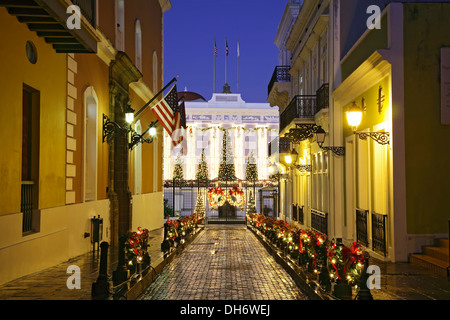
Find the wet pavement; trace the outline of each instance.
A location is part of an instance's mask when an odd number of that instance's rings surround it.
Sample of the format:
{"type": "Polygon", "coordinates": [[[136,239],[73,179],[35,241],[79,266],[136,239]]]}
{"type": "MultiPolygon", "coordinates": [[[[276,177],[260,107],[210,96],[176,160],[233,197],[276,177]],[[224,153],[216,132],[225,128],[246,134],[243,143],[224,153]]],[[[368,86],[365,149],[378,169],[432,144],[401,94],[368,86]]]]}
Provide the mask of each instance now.
{"type": "MultiPolygon", "coordinates": [[[[255,237],[251,231],[242,226],[222,226],[218,225],[205,227],[190,244],[165,267],[146,292],[145,299],[253,299],[257,300],[274,299],[294,300],[306,298],[290,278],[255,237]]],[[[91,252],[74,258],[50,268],[20,278],[4,284],[0,285],[0,300],[90,300],[92,283],[98,279],[99,261],[97,254],[91,252]],[[78,265],[81,270],[81,288],[69,290],[66,283],[69,276],[66,269],[72,265],[78,265]]],[[[381,288],[371,290],[374,300],[450,300],[450,283],[446,277],[436,275],[424,268],[407,263],[387,263],[371,259],[371,263],[379,266],[381,270],[381,288]]],[[[163,235],[163,229],[150,231],[150,254],[152,258],[152,266],[156,266],[164,260],[160,247],[163,235]]],[[[111,274],[117,267],[117,249],[109,248],[108,273],[111,274]]]]}
{"type": "Polygon", "coordinates": [[[140,299],[147,300],[307,300],[307,296],[298,288],[293,280],[289,275],[274,259],[245,226],[222,226],[209,226],[177,257],[171,263],[150,286],[140,299]]]}

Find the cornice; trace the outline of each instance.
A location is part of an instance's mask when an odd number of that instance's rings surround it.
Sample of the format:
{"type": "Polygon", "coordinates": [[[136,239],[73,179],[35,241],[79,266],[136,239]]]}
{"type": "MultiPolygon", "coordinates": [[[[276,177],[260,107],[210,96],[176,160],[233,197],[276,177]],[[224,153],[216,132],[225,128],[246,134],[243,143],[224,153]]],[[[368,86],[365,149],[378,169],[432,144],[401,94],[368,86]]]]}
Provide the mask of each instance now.
{"type": "Polygon", "coordinates": [[[164,13],[172,8],[171,1],[169,0],[159,0],[160,5],[163,13],[164,13]]]}
{"type": "Polygon", "coordinates": [[[332,92],[333,99],[343,105],[350,103],[355,97],[371,88],[374,84],[376,82],[389,75],[391,71],[391,64],[386,59],[386,54],[389,54],[389,50],[377,50],[365,61],[349,76],[332,92]]]}

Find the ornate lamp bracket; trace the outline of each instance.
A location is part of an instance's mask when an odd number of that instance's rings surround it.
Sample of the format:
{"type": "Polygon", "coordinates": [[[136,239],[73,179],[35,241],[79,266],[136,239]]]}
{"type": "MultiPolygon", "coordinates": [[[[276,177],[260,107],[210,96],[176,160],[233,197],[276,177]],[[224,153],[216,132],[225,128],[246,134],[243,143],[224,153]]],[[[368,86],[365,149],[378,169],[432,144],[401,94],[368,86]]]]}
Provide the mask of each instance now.
{"type": "Polygon", "coordinates": [[[123,131],[127,132],[129,130],[125,128],[123,128],[118,124],[117,123],[110,120],[109,117],[104,114],[103,115],[103,124],[102,141],[105,142],[105,139],[109,144],[115,135],[118,131],[123,131]]]}
{"type": "Polygon", "coordinates": [[[319,126],[315,124],[296,124],[296,127],[289,130],[289,132],[284,135],[284,137],[289,139],[293,144],[299,144],[300,142],[312,137],[316,131],[319,126]]]}
{"type": "Polygon", "coordinates": [[[144,138],[144,136],[151,128],[155,128],[158,121],[158,119],[150,124],[148,129],[143,133],[142,134],[138,134],[133,130],[132,129],[131,141],[129,144],[129,149],[132,150],[137,144],[142,143],[152,143],[154,139],[152,134],[149,138],[144,138]]]}
{"type": "Polygon", "coordinates": [[[357,132],[355,133],[361,140],[365,140],[369,137],[378,143],[383,145],[390,144],[390,136],[389,132],[357,132]]]}
{"type": "Polygon", "coordinates": [[[341,156],[345,155],[345,147],[327,146],[326,147],[322,147],[320,148],[326,152],[331,151],[337,156],[341,156]]]}
{"type": "Polygon", "coordinates": [[[293,165],[301,172],[311,172],[311,165],[293,165]]]}

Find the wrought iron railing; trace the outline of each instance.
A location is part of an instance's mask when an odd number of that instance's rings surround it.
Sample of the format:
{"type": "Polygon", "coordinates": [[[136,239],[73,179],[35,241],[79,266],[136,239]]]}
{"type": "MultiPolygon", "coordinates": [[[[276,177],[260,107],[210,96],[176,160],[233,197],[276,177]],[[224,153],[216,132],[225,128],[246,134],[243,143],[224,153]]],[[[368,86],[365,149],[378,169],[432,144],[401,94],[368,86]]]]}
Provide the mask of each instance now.
{"type": "Polygon", "coordinates": [[[300,224],[304,224],[304,206],[298,206],[298,221],[300,224]]]}
{"type": "Polygon", "coordinates": [[[33,193],[34,181],[22,181],[21,190],[21,211],[23,215],[23,225],[22,232],[28,232],[32,231],[32,226],[33,204],[33,193]]]}
{"type": "Polygon", "coordinates": [[[316,95],[296,95],[291,101],[287,108],[281,113],[280,118],[280,132],[296,118],[305,119],[313,119],[316,112],[316,95]]]}
{"type": "Polygon", "coordinates": [[[372,213],[372,248],[375,252],[375,250],[382,252],[385,256],[387,255],[386,236],[386,219],[387,215],[380,214],[373,212],[372,213]]]}
{"type": "Polygon", "coordinates": [[[367,222],[369,210],[356,209],[356,232],[357,242],[365,246],[369,245],[368,244],[367,222]]]}
{"type": "Polygon", "coordinates": [[[323,234],[327,235],[328,231],[328,213],[323,212],[313,209],[311,211],[311,228],[323,234]]]}
{"type": "Polygon", "coordinates": [[[290,73],[289,75],[290,66],[276,66],[271,79],[268,86],[268,95],[270,95],[270,93],[273,87],[276,82],[290,82],[290,73]]]}
{"type": "Polygon", "coordinates": [[[83,15],[95,29],[96,26],[96,12],[97,8],[96,5],[96,1],[88,0],[72,0],[72,3],[80,8],[80,10],[83,15]]]}
{"type": "Polygon", "coordinates": [[[323,109],[329,108],[329,84],[327,83],[325,83],[317,90],[316,95],[317,102],[316,107],[316,112],[317,112],[323,109]]]}
{"type": "Polygon", "coordinates": [[[290,151],[290,143],[289,139],[282,137],[276,137],[275,139],[270,142],[268,148],[269,148],[268,153],[268,157],[281,153],[289,153],[290,151]]]}

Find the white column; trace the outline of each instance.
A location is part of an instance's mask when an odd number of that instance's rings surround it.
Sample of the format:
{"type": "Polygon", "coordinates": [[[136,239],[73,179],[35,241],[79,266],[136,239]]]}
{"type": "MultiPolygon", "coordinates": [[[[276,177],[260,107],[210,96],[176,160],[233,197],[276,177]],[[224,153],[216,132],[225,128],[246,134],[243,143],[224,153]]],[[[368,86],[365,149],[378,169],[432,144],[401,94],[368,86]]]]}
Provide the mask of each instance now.
{"type": "Polygon", "coordinates": [[[258,132],[257,137],[257,160],[258,178],[259,180],[263,180],[268,178],[267,165],[266,163],[268,155],[268,145],[267,136],[268,130],[265,128],[260,128],[256,131],[258,132]]]}
{"type": "Polygon", "coordinates": [[[246,160],[244,154],[244,141],[245,133],[242,127],[238,126],[235,130],[234,136],[235,140],[235,148],[234,152],[235,160],[236,176],[240,179],[244,180],[245,178],[245,162],[246,160]]]}

